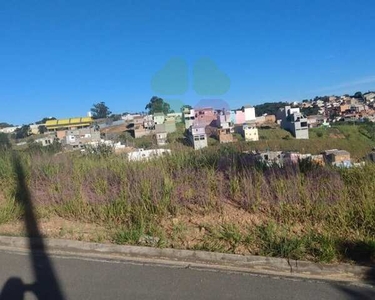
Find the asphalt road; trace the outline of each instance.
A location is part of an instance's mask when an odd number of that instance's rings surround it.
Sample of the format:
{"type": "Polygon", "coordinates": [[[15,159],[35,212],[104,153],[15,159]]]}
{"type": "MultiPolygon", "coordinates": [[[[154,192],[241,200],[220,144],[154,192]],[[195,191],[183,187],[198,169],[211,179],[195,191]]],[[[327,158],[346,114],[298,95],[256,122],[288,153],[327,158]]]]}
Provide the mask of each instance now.
{"type": "Polygon", "coordinates": [[[9,299],[15,300],[28,299],[56,299],[52,285],[47,282],[38,282],[39,289],[46,293],[36,297],[33,293],[27,291],[33,289],[35,280],[45,281],[43,276],[52,270],[45,270],[51,267],[57,278],[59,288],[63,299],[88,299],[92,300],[101,299],[228,299],[354,299],[375,299],[375,289],[369,286],[356,286],[314,281],[272,277],[249,274],[229,273],[220,271],[188,269],[177,267],[126,262],[111,261],[55,256],[50,257],[47,266],[44,260],[32,267],[29,256],[21,253],[12,253],[0,251],[0,300],[9,299]]]}

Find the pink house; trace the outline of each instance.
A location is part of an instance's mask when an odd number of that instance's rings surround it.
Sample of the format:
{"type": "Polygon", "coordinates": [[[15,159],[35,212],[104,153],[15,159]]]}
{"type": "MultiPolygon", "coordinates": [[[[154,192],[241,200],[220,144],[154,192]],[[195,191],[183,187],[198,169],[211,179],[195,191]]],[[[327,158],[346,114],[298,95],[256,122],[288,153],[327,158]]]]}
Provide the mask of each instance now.
{"type": "Polygon", "coordinates": [[[235,119],[235,124],[244,124],[246,122],[245,113],[245,112],[241,110],[237,110],[236,112],[235,119]]]}
{"type": "Polygon", "coordinates": [[[213,108],[204,108],[198,109],[200,108],[196,109],[195,110],[195,119],[194,123],[196,124],[200,124],[206,126],[210,125],[215,119],[215,122],[217,118],[216,113],[213,108]]]}

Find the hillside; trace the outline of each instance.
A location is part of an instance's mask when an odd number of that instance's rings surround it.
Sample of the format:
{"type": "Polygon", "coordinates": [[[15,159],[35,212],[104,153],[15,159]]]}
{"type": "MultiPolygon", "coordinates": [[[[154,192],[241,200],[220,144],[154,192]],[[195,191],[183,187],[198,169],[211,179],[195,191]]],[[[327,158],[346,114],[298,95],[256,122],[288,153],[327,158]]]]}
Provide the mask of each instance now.
{"type": "Polygon", "coordinates": [[[259,129],[260,140],[257,142],[253,142],[247,143],[251,150],[258,150],[262,151],[267,149],[274,150],[291,150],[298,151],[302,153],[308,153],[317,154],[324,150],[336,148],[349,151],[353,159],[360,159],[367,155],[375,146],[375,142],[364,135],[360,131],[361,126],[345,125],[341,125],[330,128],[316,128],[310,129],[310,140],[295,140],[290,133],[279,128],[273,129],[259,129]]]}

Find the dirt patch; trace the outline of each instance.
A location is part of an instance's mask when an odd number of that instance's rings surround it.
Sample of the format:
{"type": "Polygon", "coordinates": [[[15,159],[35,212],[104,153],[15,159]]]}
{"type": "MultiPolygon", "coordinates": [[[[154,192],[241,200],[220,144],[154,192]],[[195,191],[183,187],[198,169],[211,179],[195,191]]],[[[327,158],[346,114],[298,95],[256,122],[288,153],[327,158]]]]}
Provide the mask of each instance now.
{"type": "MultiPolygon", "coordinates": [[[[39,229],[43,237],[56,238],[96,242],[110,242],[110,230],[95,224],[72,221],[57,217],[50,217],[52,218],[38,220],[39,229]]],[[[26,232],[23,220],[0,225],[0,235],[21,236],[26,236],[26,232]]]]}

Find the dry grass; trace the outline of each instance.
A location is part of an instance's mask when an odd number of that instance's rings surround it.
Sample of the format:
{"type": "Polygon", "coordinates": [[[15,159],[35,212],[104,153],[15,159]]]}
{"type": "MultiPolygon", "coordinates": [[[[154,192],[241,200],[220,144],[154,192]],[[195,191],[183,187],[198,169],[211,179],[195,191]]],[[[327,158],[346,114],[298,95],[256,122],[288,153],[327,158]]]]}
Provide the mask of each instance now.
{"type": "MultiPolygon", "coordinates": [[[[141,245],[148,235],[156,246],[247,254],[256,254],[331,262],[363,259],[371,263],[375,253],[375,165],[370,164],[363,168],[346,170],[326,168],[310,165],[301,168],[297,165],[267,168],[257,165],[230,145],[200,152],[182,151],[169,157],[144,163],[140,162],[130,163],[121,156],[78,156],[73,154],[56,156],[45,154],[22,154],[22,162],[27,182],[43,232],[46,236],[141,245]]],[[[7,233],[6,228],[15,228],[7,234],[22,234],[21,227],[7,225],[22,222],[22,209],[15,200],[17,184],[10,153],[2,153],[0,160],[0,182],[3,198],[0,210],[0,231],[7,233]]]]}

